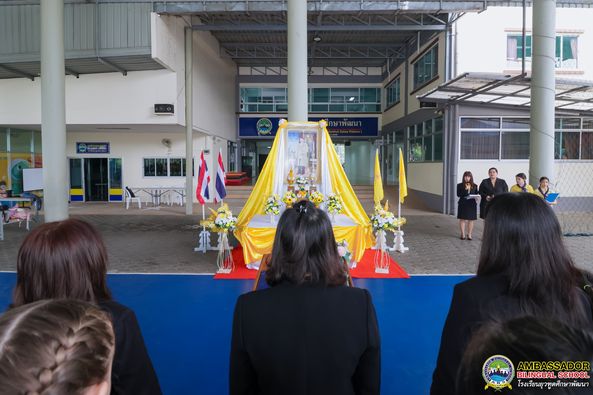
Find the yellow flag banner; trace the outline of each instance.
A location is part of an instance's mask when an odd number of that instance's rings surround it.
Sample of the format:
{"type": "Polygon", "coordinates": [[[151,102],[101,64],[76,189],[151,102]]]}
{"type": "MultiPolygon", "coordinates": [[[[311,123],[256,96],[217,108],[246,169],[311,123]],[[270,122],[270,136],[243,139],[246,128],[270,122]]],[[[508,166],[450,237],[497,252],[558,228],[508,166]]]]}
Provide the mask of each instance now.
{"type": "Polygon", "coordinates": [[[384,198],[384,194],[382,182],[380,166],[379,159],[378,148],[376,152],[374,172],[374,199],[375,205],[380,204],[380,201],[384,198]]]}
{"type": "Polygon", "coordinates": [[[408,195],[406,177],[404,164],[404,160],[401,148],[399,150],[399,195],[400,201],[403,205],[404,201],[404,198],[408,195]]]}

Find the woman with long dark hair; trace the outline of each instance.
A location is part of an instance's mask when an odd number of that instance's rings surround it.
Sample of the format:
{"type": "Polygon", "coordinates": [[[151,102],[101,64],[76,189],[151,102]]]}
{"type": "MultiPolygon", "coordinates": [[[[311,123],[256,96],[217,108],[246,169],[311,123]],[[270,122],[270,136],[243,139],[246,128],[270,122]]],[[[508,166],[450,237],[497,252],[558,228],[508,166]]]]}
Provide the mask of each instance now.
{"type": "Polygon", "coordinates": [[[99,232],[87,222],[75,219],[70,219],[63,221],[46,223],[37,227],[26,236],[19,250],[17,258],[17,282],[14,290],[12,308],[45,299],[65,298],[82,300],[96,304],[110,315],[112,319],[116,342],[112,373],[111,394],[161,394],[160,387],[150,359],[134,312],[127,307],[114,301],[107,286],[107,252],[99,232]]]}
{"type": "Polygon", "coordinates": [[[524,193],[507,193],[496,196],[490,203],[488,219],[485,223],[477,276],[455,286],[453,297],[442,335],[440,348],[430,394],[454,394],[456,373],[468,340],[479,327],[490,320],[503,318],[508,319],[527,315],[544,318],[551,317],[577,328],[593,326],[591,303],[581,287],[583,279],[582,272],[576,268],[563,242],[560,225],[555,215],[545,202],[534,194],[524,193]]]}
{"type": "Polygon", "coordinates": [[[457,184],[458,208],[457,218],[459,219],[459,225],[461,233],[461,240],[467,239],[468,240],[472,240],[472,234],[475,220],[477,220],[477,203],[475,199],[472,195],[478,195],[478,187],[474,182],[472,173],[470,171],[466,171],[463,175],[461,183],[457,184]]]}
{"type": "Polygon", "coordinates": [[[266,279],[271,288],[242,295],[237,302],[234,315],[230,362],[230,394],[237,394],[380,394],[380,343],[375,311],[368,290],[346,287],[346,272],[338,254],[331,224],[327,215],[308,201],[302,201],[284,212],[279,221],[266,279]]]}

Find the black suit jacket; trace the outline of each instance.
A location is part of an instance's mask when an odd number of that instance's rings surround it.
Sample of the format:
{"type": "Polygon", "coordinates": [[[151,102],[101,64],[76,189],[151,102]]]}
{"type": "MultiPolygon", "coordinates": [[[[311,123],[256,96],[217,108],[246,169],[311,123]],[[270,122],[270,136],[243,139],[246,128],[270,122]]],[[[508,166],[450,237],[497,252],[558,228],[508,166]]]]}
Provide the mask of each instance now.
{"type": "Polygon", "coordinates": [[[129,308],[114,301],[99,301],[99,307],[111,315],[115,337],[115,351],[112,372],[112,380],[111,395],[161,395],[160,386],[149,356],[134,312],[129,308]]]}
{"type": "Polygon", "coordinates": [[[480,184],[479,188],[479,192],[481,196],[480,207],[480,218],[486,218],[488,207],[488,203],[489,203],[486,199],[487,196],[494,196],[503,193],[508,192],[508,186],[505,180],[498,178],[496,179],[494,188],[489,178],[485,178],[480,184]]]}
{"type": "MultiPolygon", "coordinates": [[[[501,319],[509,319],[522,315],[518,299],[508,295],[508,280],[500,273],[499,275],[474,277],[456,285],[454,289],[452,301],[442,334],[440,347],[430,392],[431,395],[454,395],[457,372],[467,345],[473,334],[481,326],[495,315],[501,319]]],[[[587,297],[583,292],[581,296],[583,300],[584,314],[593,325],[590,304],[587,297]]]]}
{"type": "Polygon", "coordinates": [[[356,288],[340,287],[300,286],[283,283],[271,288],[242,295],[237,302],[234,315],[230,362],[230,394],[320,394],[380,394],[380,341],[375,311],[368,291],[356,288]]]}

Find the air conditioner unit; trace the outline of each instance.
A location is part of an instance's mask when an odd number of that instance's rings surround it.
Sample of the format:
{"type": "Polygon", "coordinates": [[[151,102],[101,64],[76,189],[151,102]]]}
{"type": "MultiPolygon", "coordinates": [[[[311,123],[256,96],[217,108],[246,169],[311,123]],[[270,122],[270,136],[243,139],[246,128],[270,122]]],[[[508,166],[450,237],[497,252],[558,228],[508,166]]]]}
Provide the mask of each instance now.
{"type": "Polygon", "coordinates": [[[157,115],[173,115],[174,113],[174,105],[172,104],[154,104],[154,113],[157,115]]]}

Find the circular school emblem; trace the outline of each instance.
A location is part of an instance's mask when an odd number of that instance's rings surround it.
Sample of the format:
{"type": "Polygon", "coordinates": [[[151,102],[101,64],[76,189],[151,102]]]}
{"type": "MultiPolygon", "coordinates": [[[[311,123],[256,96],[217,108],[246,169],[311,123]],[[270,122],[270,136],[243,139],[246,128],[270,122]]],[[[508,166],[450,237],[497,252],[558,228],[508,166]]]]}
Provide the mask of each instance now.
{"type": "Polygon", "coordinates": [[[507,387],[512,390],[511,383],[515,375],[515,370],[512,361],[503,355],[494,355],[487,359],[483,365],[482,370],[482,375],[486,383],[485,389],[491,387],[496,390],[500,390],[507,387]]]}
{"type": "Polygon", "coordinates": [[[269,135],[272,131],[272,126],[273,128],[272,122],[270,119],[266,118],[262,118],[257,121],[256,125],[256,129],[259,135],[269,135]]]}

